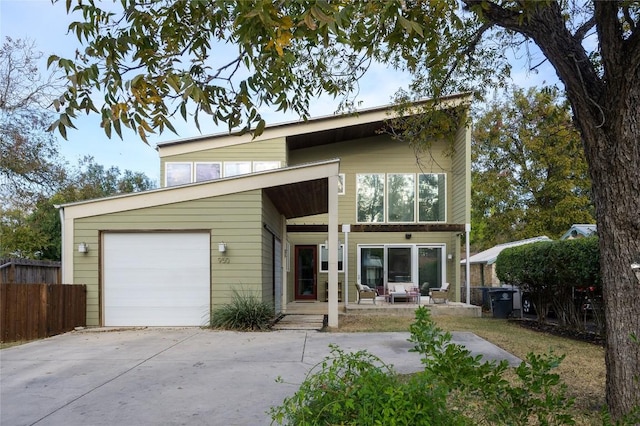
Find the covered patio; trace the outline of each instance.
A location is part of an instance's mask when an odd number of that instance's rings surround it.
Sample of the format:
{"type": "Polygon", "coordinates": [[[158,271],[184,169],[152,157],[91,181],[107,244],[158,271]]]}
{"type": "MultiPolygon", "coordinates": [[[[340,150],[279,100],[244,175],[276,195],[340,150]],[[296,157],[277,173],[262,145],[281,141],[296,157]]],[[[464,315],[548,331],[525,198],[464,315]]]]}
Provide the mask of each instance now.
{"type": "MultiPolygon", "coordinates": [[[[432,316],[444,315],[472,317],[482,317],[482,307],[459,302],[437,303],[431,303],[427,297],[422,297],[419,305],[417,303],[401,302],[391,303],[384,300],[384,297],[380,297],[375,304],[370,302],[339,304],[338,308],[339,314],[370,315],[408,315],[413,316],[416,309],[420,306],[424,306],[430,310],[432,316]]],[[[290,302],[286,304],[285,315],[313,315],[326,314],[328,311],[328,303],[315,301],[303,302],[290,302]]]]}

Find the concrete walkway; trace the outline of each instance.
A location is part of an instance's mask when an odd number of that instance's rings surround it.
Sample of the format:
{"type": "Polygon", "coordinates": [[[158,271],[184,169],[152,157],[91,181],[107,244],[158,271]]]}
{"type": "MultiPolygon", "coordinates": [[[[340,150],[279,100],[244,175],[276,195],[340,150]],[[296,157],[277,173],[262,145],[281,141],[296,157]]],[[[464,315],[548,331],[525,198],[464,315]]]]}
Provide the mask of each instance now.
{"type": "MultiPolygon", "coordinates": [[[[266,425],[270,424],[268,409],[281,403],[285,397],[294,393],[309,370],[328,355],[330,342],[350,351],[366,349],[404,373],[419,371],[421,367],[419,355],[409,351],[408,333],[321,333],[313,331],[288,331],[257,333],[244,333],[213,331],[195,328],[147,328],[143,329],[114,330],[104,329],[74,332],[6,349],[0,351],[0,425],[23,425],[266,425]],[[275,382],[279,376],[285,383],[275,382]]],[[[513,365],[519,364],[520,360],[471,333],[454,333],[454,341],[465,345],[475,354],[481,354],[487,359],[506,359],[513,365]]]]}

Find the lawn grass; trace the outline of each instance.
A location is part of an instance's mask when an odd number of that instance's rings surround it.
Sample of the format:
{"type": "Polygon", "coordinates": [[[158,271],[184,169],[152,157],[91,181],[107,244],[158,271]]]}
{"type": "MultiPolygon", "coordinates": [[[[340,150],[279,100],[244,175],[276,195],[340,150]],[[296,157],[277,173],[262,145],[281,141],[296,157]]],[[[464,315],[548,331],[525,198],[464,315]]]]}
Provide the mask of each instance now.
{"type": "MultiPolygon", "coordinates": [[[[605,403],[605,371],[604,348],[596,345],[538,332],[521,327],[517,322],[502,319],[443,316],[431,317],[438,327],[446,331],[470,331],[522,359],[529,353],[546,353],[552,350],[555,354],[567,356],[556,370],[562,381],[567,384],[569,396],[575,398],[574,416],[577,425],[592,425],[601,424],[599,412],[605,403]]],[[[407,331],[414,318],[406,316],[342,315],[339,320],[340,326],[338,332],[356,332],[373,331],[377,332],[400,331],[407,331]]]]}

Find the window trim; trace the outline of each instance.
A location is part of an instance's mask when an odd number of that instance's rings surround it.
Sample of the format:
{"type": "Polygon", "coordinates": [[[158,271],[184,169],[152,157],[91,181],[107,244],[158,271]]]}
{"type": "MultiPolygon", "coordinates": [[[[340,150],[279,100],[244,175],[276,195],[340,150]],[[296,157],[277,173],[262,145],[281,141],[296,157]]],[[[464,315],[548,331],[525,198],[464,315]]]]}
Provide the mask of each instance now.
{"type": "Polygon", "coordinates": [[[416,199],[415,203],[416,211],[416,223],[446,223],[447,221],[448,200],[447,199],[447,173],[441,172],[443,173],[419,173],[416,179],[416,199]],[[421,175],[444,175],[444,199],[443,197],[444,205],[444,211],[442,220],[432,221],[420,221],[420,210],[419,205],[420,201],[419,186],[419,180],[421,175]]]}
{"type": "MultiPolygon", "coordinates": [[[[372,172],[370,173],[359,173],[355,174],[356,178],[355,187],[355,223],[360,224],[413,224],[436,223],[447,223],[448,206],[447,177],[447,173],[443,172],[437,173],[402,173],[398,172],[390,173],[380,173],[372,172]],[[413,221],[406,222],[402,221],[391,221],[389,218],[389,190],[390,186],[388,181],[391,175],[414,175],[414,184],[413,221]],[[382,202],[383,216],[381,221],[373,222],[359,220],[358,202],[359,188],[359,177],[369,175],[383,175],[383,197],[382,202]],[[428,175],[443,176],[442,198],[438,199],[444,203],[442,220],[435,220],[424,221],[420,220],[420,186],[419,188],[420,176],[428,175]]],[[[438,195],[440,195],[440,186],[438,186],[438,195]]]]}
{"type": "Polygon", "coordinates": [[[371,173],[356,173],[355,192],[355,219],[356,223],[361,224],[384,224],[386,219],[387,199],[386,195],[387,191],[386,186],[386,173],[371,172],[371,173]],[[367,175],[381,175],[382,177],[383,188],[382,195],[382,220],[378,221],[362,221],[358,220],[358,214],[359,176],[365,176],[367,175]]]}
{"type": "Polygon", "coordinates": [[[442,266],[441,273],[440,282],[435,285],[442,286],[447,279],[447,268],[448,264],[446,256],[447,250],[447,243],[418,243],[414,244],[392,243],[384,244],[367,243],[356,245],[356,279],[358,284],[362,284],[361,270],[362,252],[363,248],[383,248],[382,268],[383,266],[382,274],[383,282],[382,284],[385,289],[389,289],[388,274],[388,248],[411,248],[411,269],[412,283],[420,288],[420,282],[414,282],[419,280],[419,256],[421,248],[437,248],[441,249],[440,261],[442,266]]]}
{"type": "Polygon", "coordinates": [[[385,190],[386,200],[386,206],[385,217],[386,223],[393,224],[402,224],[417,223],[417,182],[416,173],[386,173],[386,186],[385,190]],[[389,200],[390,196],[389,191],[390,186],[389,180],[391,176],[413,176],[413,220],[409,221],[392,221],[390,218],[390,214],[391,204],[389,200]]]}
{"type": "Polygon", "coordinates": [[[277,169],[281,167],[281,162],[276,160],[259,160],[257,161],[252,161],[252,172],[256,172],[272,170],[277,169]],[[262,168],[258,169],[257,165],[266,165],[269,164],[276,167],[272,167],[262,168]]]}
{"type": "Polygon", "coordinates": [[[234,161],[236,160],[232,161],[224,161],[223,164],[223,177],[230,177],[241,176],[247,174],[252,173],[253,169],[252,168],[252,161],[248,160],[247,161],[241,160],[234,161]],[[234,164],[239,164],[248,165],[249,167],[249,171],[247,172],[243,172],[235,174],[228,174],[227,171],[227,167],[228,163],[229,165],[234,164]]]}
{"type": "Polygon", "coordinates": [[[193,162],[183,161],[173,161],[169,162],[165,162],[164,167],[164,186],[169,187],[183,185],[188,184],[193,182],[193,173],[194,169],[193,162]],[[189,181],[185,182],[169,184],[170,167],[170,166],[177,165],[189,166],[189,181]]]}
{"type": "Polygon", "coordinates": [[[219,179],[222,178],[223,174],[223,167],[222,162],[218,161],[197,161],[192,163],[194,164],[193,168],[193,182],[202,182],[219,179]],[[215,164],[219,166],[219,176],[216,178],[212,178],[201,180],[197,180],[198,165],[212,165],[215,164]]]}
{"type": "MultiPolygon", "coordinates": [[[[323,252],[327,252],[328,256],[328,251],[327,244],[321,243],[318,247],[318,273],[328,273],[328,260],[323,262],[323,252]],[[327,268],[323,270],[323,263],[327,263],[327,268]]],[[[345,250],[345,244],[341,243],[338,250],[338,272],[343,274],[344,270],[345,250]],[[342,256],[339,255],[342,254],[342,256]]]]}

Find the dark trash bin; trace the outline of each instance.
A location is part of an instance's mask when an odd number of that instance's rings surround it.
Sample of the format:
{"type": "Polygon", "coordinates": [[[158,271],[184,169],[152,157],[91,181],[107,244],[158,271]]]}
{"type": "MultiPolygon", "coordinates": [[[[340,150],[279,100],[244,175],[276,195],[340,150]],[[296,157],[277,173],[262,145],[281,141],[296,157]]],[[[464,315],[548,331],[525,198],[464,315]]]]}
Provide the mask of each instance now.
{"type": "Polygon", "coordinates": [[[499,288],[501,289],[493,289],[489,291],[490,296],[493,315],[494,318],[508,318],[513,310],[513,295],[518,290],[499,288]]]}

